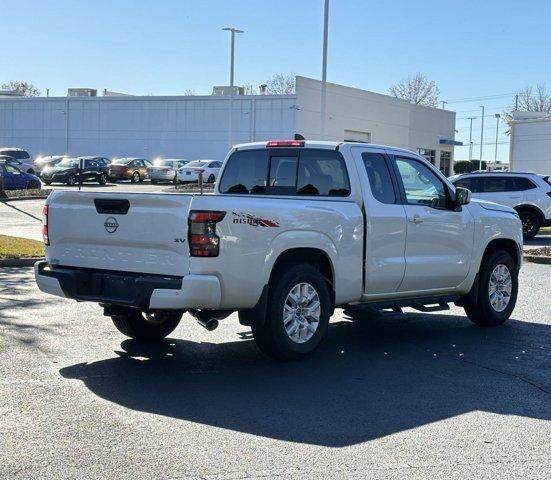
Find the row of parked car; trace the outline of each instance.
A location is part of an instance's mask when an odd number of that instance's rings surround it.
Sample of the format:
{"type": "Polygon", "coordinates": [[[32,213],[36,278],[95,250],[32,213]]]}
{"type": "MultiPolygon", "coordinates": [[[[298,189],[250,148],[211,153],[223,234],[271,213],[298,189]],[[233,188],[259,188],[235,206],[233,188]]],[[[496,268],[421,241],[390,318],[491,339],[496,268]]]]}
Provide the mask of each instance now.
{"type": "Polygon", "coordinates": [[[150,179],[152,183],[159,183],[164,182],[177,183],[198,182],[200,173],[206,183],[214,183],[218,177],[222,162],[214,160],[157,159],[152,162],[144,158],[128,157],[112,159],[100,156],[69,157],[61,155],[54,155],[39,157],[33,161],[27,151],[17,148],[2,148],[0,152],[0,173],[4,178],[5,188],[37,188],[24,185],[40,183],[38,177],[47,185],[54,183],[60,183],[70,185],[90,181],[105,185],[108,181],[113,182],[128,180],[135,183],[150,179]],[[18,182],[11,181],[13,174],[18,176],[18,182]]]}

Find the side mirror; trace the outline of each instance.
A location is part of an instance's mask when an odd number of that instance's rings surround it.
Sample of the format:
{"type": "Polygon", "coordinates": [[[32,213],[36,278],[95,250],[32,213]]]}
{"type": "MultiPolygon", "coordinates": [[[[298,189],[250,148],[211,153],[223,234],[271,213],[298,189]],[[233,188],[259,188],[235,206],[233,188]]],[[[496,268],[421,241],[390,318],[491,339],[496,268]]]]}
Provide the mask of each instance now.
{"type": "Polygon", "coordinates": [[[471,201],[472,194],[470,190],[461,187],[457,187],[456,190],[456,205],[459,206],[469,204],[471,201]]]}

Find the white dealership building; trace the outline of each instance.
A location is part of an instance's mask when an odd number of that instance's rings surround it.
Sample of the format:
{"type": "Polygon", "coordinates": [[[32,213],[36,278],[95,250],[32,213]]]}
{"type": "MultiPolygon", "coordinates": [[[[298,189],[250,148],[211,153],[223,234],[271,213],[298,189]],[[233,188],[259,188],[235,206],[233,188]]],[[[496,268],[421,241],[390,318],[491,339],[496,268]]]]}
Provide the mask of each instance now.
{"type": "Polygon", "coordinates": [[[513,113],[513,119],[511,123],[510,134],[510,157],[509,161],[511,170],[518,171],[534,172],[545,175],[551,175],[551,115],[539,112],[522,112],[518,111],[513,113]]]}
{"type": "MultiPolygon", "coordinates": [[[[85,155],[157,157],[223,159],[230,144],[262,140],[292,138],[298,134],[307,139],[320,139],[321,81],[298,76],[296,80],[296,93],[292,95],[233,95],[189,96],[120,96],[14,97],[0,98],[0,146],[13,146],[27,149],[34,156],[67,153],[73,156],[85,155]],[[229,128],[230,104],[232,110],[230,139],[229,128]]],[[[455,130],[455,112],[416,105],[393,97],[350,87],[327,83],[325,140],[347,140],[364,141],[406,148],[421,153],[447,173],[451,173],[455,130]]]]}

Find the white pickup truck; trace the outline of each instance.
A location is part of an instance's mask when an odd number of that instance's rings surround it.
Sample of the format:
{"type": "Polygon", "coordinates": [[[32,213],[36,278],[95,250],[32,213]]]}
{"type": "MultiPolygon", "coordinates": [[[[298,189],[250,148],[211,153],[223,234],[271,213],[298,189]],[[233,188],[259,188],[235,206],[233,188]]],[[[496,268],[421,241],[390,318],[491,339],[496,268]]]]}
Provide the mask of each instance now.
{"type": "Polygon", "coordinates": [[[215,328],[219,320],[237,310],[240,322],[251,327],[254,338],[261,350],[278,359],[297,359],[311,353],[322,341],[335,307],[400,310],[404,306],[424,311],[445,310],[451,302],[464,307],[468,317],[477,324],[499,325],[510,317],[516,302],[522,254],[522,225],[514,209],[487,202],[470,202],[470,191],[455,187],[425,159],[407,150],[369,144],[287,140],[238,145],[229,152],[213,195],[121,193],[54,191],[44,206],[43,232],[47,259],[35,265],[36,282],[41,290],[57,296],[99,303],[121,333],[145,341],[161,340],[175,329],[186,310],[208,329],[215,328]]]}

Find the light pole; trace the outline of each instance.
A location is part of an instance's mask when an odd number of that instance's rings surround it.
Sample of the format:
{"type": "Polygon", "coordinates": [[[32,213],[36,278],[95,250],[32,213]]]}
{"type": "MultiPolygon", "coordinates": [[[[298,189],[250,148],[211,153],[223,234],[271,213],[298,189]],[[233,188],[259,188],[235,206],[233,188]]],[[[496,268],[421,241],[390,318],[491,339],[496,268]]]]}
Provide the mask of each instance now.
{"type": "Polygon", "coordinates": [[[498,113],[495,114],[496,122],[496,131],[495,146],[495,150],[494,163],[497,163],[497,158],[498,140],[499,126],[500,114],[498,113]]]}
{"type": "Polygon", "coordinates": [[[228,133],[228,139],[229,147],[232,148],[232,122],[234,86],[234,62],[235,40],[235,33],[244,33],[244,31],[237,29],[233,27],[226,27],[221,30],[232,32],[231,33],[231,43],[230,66],[230,89],[229,110],[228,133]]]}
{"type": "Polygon", "coordinates": [[[323,41],[322,64],[322,73],[321,96],[321,104],[320,113],[321,117],[320,140],[324,140],[325,136],[326,105],[326,89],[327,67],[327,55],[328,33],[329,0],[325,0],[324,7],[324,22],[323,41]]]}
{"type": "Polygon", "coordinates": [[[482,162],[483,148],[483,144],[484,124],[484,114],[485,108],[486,107],[482,106],[480,107],[482,110],[481,129],[480,151],[479,166],[479,170],[482,170],[482,162]]]}
{"type": "Polygon", "coordinates": [[[469,117],[468,119],[470,120],[469,141],[469,161],[473,160],[472,159],[472,150],[473,146],[472,137],[472,132],[473,120],[477,117],[469,117]]]}

